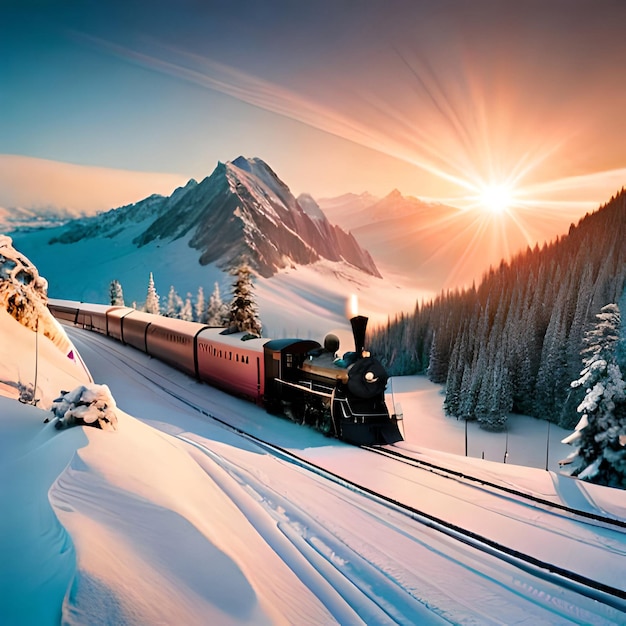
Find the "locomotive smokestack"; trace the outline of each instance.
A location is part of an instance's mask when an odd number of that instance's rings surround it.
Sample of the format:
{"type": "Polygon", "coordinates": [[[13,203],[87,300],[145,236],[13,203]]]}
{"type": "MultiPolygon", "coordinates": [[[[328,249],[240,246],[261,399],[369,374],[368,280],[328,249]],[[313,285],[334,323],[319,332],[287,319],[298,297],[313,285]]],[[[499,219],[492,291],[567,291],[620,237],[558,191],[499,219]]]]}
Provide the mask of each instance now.
{"type": "Polygon", "coordinates": [[[358,315],[350,319],[352,327],[355,344],[355,350],[358,358],[362,358],[365,342],[365,337],[368,320],[365,316],[358,315]]]}

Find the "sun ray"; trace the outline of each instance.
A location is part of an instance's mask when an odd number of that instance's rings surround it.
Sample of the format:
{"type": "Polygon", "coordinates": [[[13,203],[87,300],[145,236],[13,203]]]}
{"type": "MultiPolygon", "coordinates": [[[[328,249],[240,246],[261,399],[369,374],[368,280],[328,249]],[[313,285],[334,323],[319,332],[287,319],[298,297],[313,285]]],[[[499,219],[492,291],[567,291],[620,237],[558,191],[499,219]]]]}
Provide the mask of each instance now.
{"type": "MultiPolygon", "coordinates": [[[[574,133],[567,126],[541,127],[534,133],[524,133],[518,121],[523,112],[513,90],[504,88],[508,83],[488,84],[466,56],[452,75],[441,72],[427,56],[391,47],[402,72],[403,98],[396,100],[395,93],[365,88],[355,90],[351,99],[328,99],[312,85],[286,86],[202,56],[153,42],[142,50],[124,48],[112,43],[93,40],[95,44],[136,63],[222,93],[259,108],[297,121],[316,129],[408,163],[435,181],[433,188],[444,190],[436,196],[420,195],[421,200],[441,203],[461,209],[457,213],[442,209],[442,218],[429,217],[429,227],[441,232],[448,222],[465,218],[468,229],[473,228],[469,248],[457,250],[460,264],[469,262],[469,250],[480,256],[483,248],[506,257],[542,237],[548,223],[555,233],[562,232],[582,211],[598,208],[597,198],[618,190],[626,177],[626,168],[580,176],[556,177],[550,166],[574,133]]],[[[349,94],[351,85],[341,83],[342,95],[349,94]]]]}

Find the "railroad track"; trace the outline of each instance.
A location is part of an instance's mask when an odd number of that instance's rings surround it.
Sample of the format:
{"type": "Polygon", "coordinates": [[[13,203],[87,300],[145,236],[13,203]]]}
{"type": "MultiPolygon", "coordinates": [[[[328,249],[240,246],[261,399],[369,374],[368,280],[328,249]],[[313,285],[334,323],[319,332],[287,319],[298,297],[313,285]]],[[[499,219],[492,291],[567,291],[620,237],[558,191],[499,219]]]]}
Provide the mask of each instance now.
{"type": "MultiPolygon", "coordinates": [[[[299,466],[403,514],[415,521],[482,552],[502,560],[538,578],[569,589],[581,595],[626,613],[626,590],[589,578],[579,573],[524,553],[480,534],[375,491],[365,486],[331,471],[296,454],[291,450],[266,441],[216,415],[202,403],[201,399],[195,400],[190,397],[188,389],[169,379],[159,372],[138,361],[128,359],[128,351],[103,337],[89,333],[89,337],[99,337],[98,343],[109,352],[108,360],[121,359],[127,367],[152,383],[168,395],[196,411],[205,418],[242,437],[281,459],[299,466]]],[[[625,521],[570,508],[520,491],[441,466],[407,456],[392,448],[363,447],[368,451],[393,458],[400,462],[441,474],[449,478],[522,498],[546,508],[556,509],[568,515],[609,526],[613,529],[626,529],[625,521]]],[[[173,435],[190,445],[202,447],[200,443],[182,435],[173,435]]],[[[269,415],[267,419],[280,419],[269,415]]]]}
{"type": "Polygon", "coordinates": [[[395,459],[402,463],[435,473],[441,476],[467,484],[473,485],[479,488],[514,496],[535,506],[539,505],[544,510],[548,512],[554,512],[562,516],[564,514],[573,519],[595,524],[602,527],[622,530],[626,531],[626,520],[605,515],[596,512],[577,509],[554,501],[495,482],[460,471],[451,469],[441,465],[404,454],[393,446],[362,446],[362,448],[376,454],[395,459]]]}

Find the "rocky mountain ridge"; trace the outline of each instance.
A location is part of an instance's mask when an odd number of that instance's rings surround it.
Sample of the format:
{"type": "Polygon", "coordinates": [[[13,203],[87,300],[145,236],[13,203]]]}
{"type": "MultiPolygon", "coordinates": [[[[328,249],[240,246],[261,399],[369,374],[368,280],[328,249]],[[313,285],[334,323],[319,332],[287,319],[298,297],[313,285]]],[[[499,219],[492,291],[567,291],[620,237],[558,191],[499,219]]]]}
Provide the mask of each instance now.
{"type": "Polygon", "coordinates": [[[187,237],[189,246],[199,252],[198,260],[201,265],[213,263],[225,270],[245,256],[260,275],[268,277],[285,267],[310,264],[322,259],[345,262],[373,276],[380,276],[375,264],[369,253],[362,249],[352,235],[331,224],[319,208],[314,217],[301,206],[288,187],[263,160],[240,157],[231,162],[219,163],[210,176],[199,182],[192,180],[168,197],[153,195],[137,203],[116,209],[97,216],[72,222],[50,243],[72,243],[92,237],[115,237],[131,225],[137,226],[133,242],[138,248],[156,241],[165,242],[187,237]]]}

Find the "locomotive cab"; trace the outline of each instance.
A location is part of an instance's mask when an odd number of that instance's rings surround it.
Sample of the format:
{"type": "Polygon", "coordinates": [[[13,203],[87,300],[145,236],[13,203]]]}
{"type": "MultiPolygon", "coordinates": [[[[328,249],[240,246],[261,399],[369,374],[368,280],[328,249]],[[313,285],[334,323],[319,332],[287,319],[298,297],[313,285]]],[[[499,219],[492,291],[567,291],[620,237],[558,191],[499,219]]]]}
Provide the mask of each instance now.
{"type": "Polygon", "coordinates": [[[265,404],[268,411],[272,413],[282,412],[281,403],[285,396],[284,384],[297,383],[299,376],[299,369],[309,353],[321,347],[317,341],[288,338],[271,340],[264,344],[265,395],[265,404]]]}

